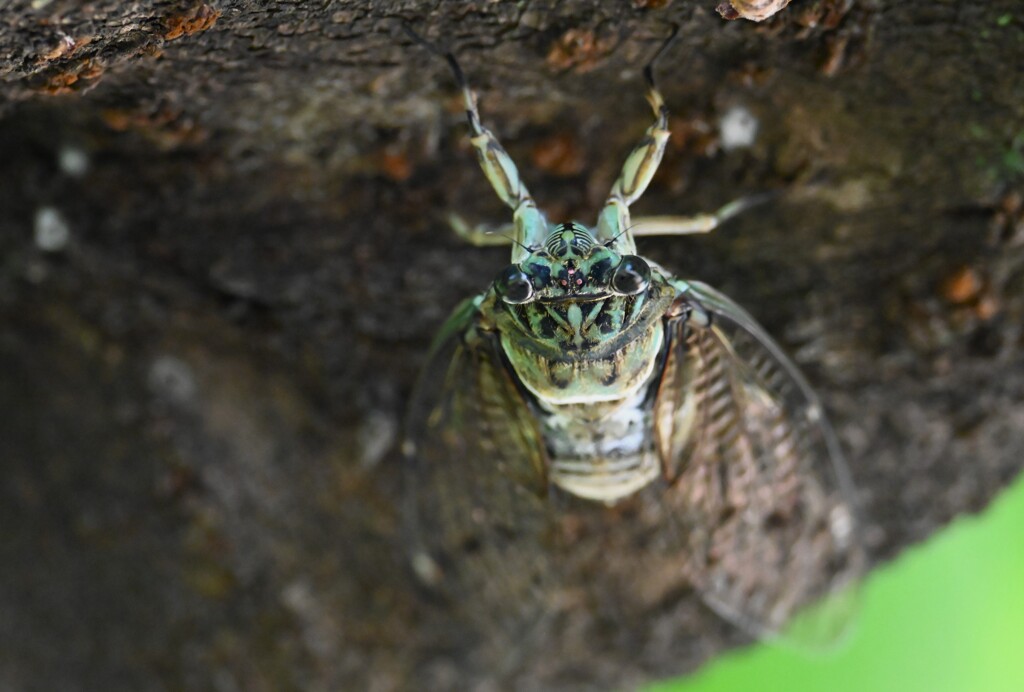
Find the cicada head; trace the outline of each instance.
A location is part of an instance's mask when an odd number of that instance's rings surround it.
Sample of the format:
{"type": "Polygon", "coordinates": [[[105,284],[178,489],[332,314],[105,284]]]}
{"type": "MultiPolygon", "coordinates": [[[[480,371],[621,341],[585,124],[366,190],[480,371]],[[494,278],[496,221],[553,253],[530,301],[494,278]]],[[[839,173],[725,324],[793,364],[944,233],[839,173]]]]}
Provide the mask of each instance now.
{"type": "MultiPolygon", "coordinates": [[[[499,273],[493,284],[496,293],[505,304],[516,305],[537,302],[543,304],[566,302],[581,303],[642,294],[650,287],[653,276],[651,268],[643,258],[635,255],[621,255],[611,248],[612,243],[599,243],[589,229],[577,222],[557,225],[541,247],[532,250],[525,260],[508,266],[499,273]]],[[[611,332],[610,326],[606,324],[605,335],[611,332]]]]}
{"type": "Polygon", "coordinates": [[[613,242],[600,243],[589,229],[579,223],[566,223],[555,226],[541,247],[532,249],[526,258],[501,270],[492,286],[504,348],[521,380],[531,391],[552,404],[621,399],[636,391],[649,375],[662,341],[659,318],[673,292],[659,272],[639,256],[621,254],[612,249],[613,242]]]}

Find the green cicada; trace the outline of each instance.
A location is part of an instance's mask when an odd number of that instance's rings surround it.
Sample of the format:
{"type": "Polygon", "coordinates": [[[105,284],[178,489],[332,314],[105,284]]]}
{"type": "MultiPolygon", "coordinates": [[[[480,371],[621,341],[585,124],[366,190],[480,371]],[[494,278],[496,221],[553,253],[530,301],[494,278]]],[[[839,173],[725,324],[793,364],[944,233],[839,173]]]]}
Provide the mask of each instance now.
{"type": "MultiPolygon", "coordinates": [[[[475,151],[492,188],[512,210],[512,259],[484,292],[459,305],[438,336],[411,401],[404,452],[409,470],[406,521],[412,567],[420,581],[469,613],[479,632],[501,631],[517,643],[538,624],[583,613],[626,627],[642,627],[646,615],[693,589],[716,611],[758,637],[775,637],[802,606],[838,592],[855,580],[864,564],[848,472],[821,403],[795,365],[745,310],[705,283],[681,279],[636,253],[635,235],[705,233],[746,205],[737,202],[712,215],[631,220],[629,209],[650,183],[669,136],[667,110],[648,66],[644,71],[655,122],[629,155],[594,226],[549,222],[533,201],[508,154],[480,121],[475,100],[452,53],[444,53],[463,90],[475,151]]],[[[481,238],[482,230],[464,230],[464,235],[481,238]]]]}

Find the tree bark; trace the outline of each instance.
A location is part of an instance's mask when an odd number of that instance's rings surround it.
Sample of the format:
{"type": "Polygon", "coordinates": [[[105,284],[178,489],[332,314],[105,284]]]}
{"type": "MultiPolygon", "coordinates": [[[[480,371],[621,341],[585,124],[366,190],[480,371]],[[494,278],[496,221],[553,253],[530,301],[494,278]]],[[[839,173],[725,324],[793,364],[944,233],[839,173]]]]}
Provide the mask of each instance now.
{"type": "MultiPolygon", "coordinates": [[[[484,120],[505,143],[542,207],[555,219],[592,221],[628,150],[649,123],[639,70],[676,23],[680,34],[656,65],[675,132],[661,170],[636,212],[677,215],[711,210],[742,196],[771,190],[774,199],[706,237],[641,241],[641,252],[683,276],[709,281],[744,305],[788,348],[827,402],[859,489],[873,559],[884,562],[963,512],[976,512],[1019,471],[1024,455],[1024,96],[1024,14],[1015,0],[993,2],[797,0],[766,22],[724,21],[711,0],[414,3],[404,2],[17,2],[0,15],[0,596],[0,685],[3,689],[393,689],[424,685],[458,688],[487,677],[488,665],[465,652],[434,649],[400,539],[401,463],[397,449],[403,407],[434,331],[459,300],[483,289],[507,260],[505,249],[465,247],[448,230],[447,215],[503,222],[508,216],[473,162],[458,96],[445,65],[399,31],[400,19],[456,51],[479,97],[484,120]]],[[[521,662],[515,680],[523,686],[619,687],[688,671],[742,637],[686,593],[655,617],[672,637],[596,632],[590,649],[521,662]]]]}

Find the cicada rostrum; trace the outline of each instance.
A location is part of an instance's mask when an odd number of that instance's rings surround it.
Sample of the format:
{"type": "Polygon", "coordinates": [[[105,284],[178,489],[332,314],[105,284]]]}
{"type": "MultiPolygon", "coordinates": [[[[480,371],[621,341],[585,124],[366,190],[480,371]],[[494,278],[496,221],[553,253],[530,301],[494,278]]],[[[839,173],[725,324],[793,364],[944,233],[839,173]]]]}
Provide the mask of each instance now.
{"type": "MultiPolygon", "coordinates": [[[[408,470],[406,522],[412,568],[422,583],[471,613],[480,631],[503,631],[512,642],[539,624],[584,611],[605,622],[641,626],[645,616],[693,589],[715,611],[758,637],[775,638],[802,607],[846,588],[860,573],[863,561],[850,482],[839,445],[816,393],[780,347],[744,309],[704,282],[679,278],[636,252],[636,235],[705,233],[749,204],[741,201],[700,217],[631,219],[629,209],[649,185],[669,138],[667,109],[653,78],[653,60],[644,71],[655,121],[628,157],[593,227],[574,221],[553,223],[537,208],[506,151],[480,121],[476,101],[454,56],[431,47],[446,57],[461,86],[478,160],[499,198],[513,210],[507,238],[512,244],[511,261],[484,292],[459,305],[437,337],[411,401],[404,449],[408,470]]],[[[848,610],[844,605],[828,617],[843,621],[848,610]]],[[[463,234],[480,240],[482,231],[463,228],[463,234]]]]}

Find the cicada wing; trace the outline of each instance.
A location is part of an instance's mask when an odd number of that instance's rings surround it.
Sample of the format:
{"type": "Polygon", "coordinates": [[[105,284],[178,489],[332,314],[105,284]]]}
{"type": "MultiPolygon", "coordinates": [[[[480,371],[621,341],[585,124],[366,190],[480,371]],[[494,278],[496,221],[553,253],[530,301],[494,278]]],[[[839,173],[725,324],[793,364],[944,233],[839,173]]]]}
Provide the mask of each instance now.
{"type": "Polygon", "coordinates": [[[669,473],[675,472],[675,481],[666,498],[685,525],[685,572],[709,606],[759,638],[779,638],[812,648],[832,643],[846,631],[856,606],[855,582],[864,564],[851,481],[837,440],[819,401],[798,369],[759,325],[733,301],[705,284],[690,281],[681,298],[689,303],[691,317],[671,322],[673,344],[656,404],[655,440],[669,473]]]}
{"type": "Polygon", "coordinates": [[[460,612],[470,628],[502,629],[509,633],[537,617],[551,557],[541,544],[552,516],[548,505],[545,448],[535,419],[504,360],[497,337],[479,328],[477,306],[470,300],[451,316],[438,338],[413,395],[408,415],[405,454],[407,459],[406,526],[412,566],[422,583],[445,600],[447,609],[460,612]]]}

